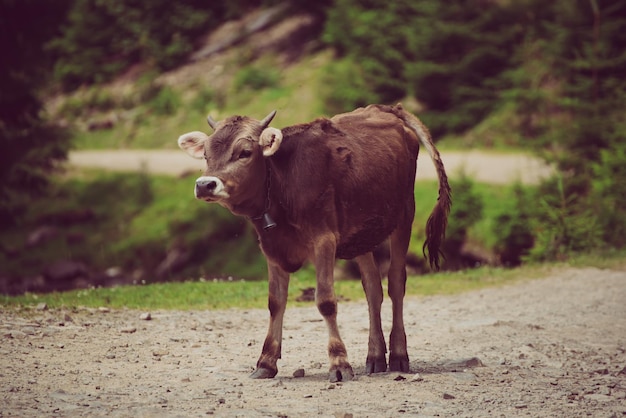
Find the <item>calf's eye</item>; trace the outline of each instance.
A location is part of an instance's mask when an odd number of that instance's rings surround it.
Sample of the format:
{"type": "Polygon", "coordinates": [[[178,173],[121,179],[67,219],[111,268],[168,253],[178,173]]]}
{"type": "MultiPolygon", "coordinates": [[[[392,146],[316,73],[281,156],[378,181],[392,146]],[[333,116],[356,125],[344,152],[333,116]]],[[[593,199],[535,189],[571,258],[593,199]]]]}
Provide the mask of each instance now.
{"type": "Polygon", "coordinates": [[[251,157],[252,153],[252,151],[248,150],[242,150],[239,155],[239,159],[243,159],[251,157]]]}

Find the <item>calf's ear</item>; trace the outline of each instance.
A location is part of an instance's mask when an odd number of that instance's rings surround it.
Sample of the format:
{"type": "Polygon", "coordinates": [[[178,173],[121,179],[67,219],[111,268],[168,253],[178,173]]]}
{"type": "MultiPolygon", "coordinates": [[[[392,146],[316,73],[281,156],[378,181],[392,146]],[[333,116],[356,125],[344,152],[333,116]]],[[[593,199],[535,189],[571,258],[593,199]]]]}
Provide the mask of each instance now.
{"type": "Polygon", "coordinates": [[[191,156],[195,158],[200,159],[204,158],[204,145],[208,137],[205,133],[197,131],[193,131],[183,135],[178,138],[178,144],[181,149],[185,151],[191,156]]]}
{"type": "Polygon", "coordinates": [[[283,137],[282,133],[278,128],[269,127],[263,130],[259,138],[259,143],[262,149],[263,155],[266,157],[273,155],[278,151],[282,142],[283,137]]]}

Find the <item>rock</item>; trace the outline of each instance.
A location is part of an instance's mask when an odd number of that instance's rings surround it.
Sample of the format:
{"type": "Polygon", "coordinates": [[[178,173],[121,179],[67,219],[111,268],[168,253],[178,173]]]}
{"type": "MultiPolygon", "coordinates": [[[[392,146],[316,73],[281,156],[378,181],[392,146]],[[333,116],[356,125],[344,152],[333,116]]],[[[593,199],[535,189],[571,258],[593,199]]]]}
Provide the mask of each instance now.
{"type": "Polygon", "coordinates": [[[104,313],[108,313],[110,312],[110,308],[106,307],[99,307],[98,310],[99,312],[104,313]]]}
{"type": "Polygon", "coordinates": [[[27,334],[21,331],[16,330],[12,330],[10,334],[11,338],[18,339],[23,339],[27,337],[27,334]]]}
{"type": "Polygon", "coordinates": [[[419,373],[417,373],[413,375],[410,380],[412,382],[419,382],[424,381],[424,380],[419,373]]]}
{"type": "Polygon", "coordinates": [[[607,402],[611,400],[611,396],[600,394],[584,394],[584,399],[597,401],[600,402],[607,402]]]}
{"type": "Polygon", "coordinates": [[[458,373],[453,373],[453,377],[459,381],[468,382],[476,380],[476,375],[466,372],[459,372],[461,373],[456,372],[458,373]]]}
{"type": "Polygon", "coordinates": [[[315,300],[315,288],[311,287],[309,287],[301,290],[301,295],[296,298],[296,301],[301,302],[310,302],[315,300]]]}
{"type": "Polygon", "coordinates": [[[27,238],[25,244],[27,248],[35,247],[55,238],[59,235],[59,229],[55,227],[51,226],[41,226],[35,230],[30,233],[27,238]]]}
{"type": "Polygon", "coordinates": [[[353,418],[353,414],[352,413],[342,412],[337,412],[334,414],[335,418],[353,418]]]}
{"type": "Polygon", "coordinates": [[[305,371],[303,368],[299,368],[293,372],[293,377],[296,378],[301,378],[305,376],[305,371]]]}
{"type": "Polygon", "coordinates": [[[281,379],[278,380],[274,382],[272,382],[268,385],[271,387],[283,387],[284,385],[281,379]]]}
{"type": "Polygon", "coordinates": [[[88,131],[109,130],[113,128],[117,121],[117,117],[114,115],[110,115],[103,118],[97,119],[93,119],[87,122],[87,126],[86,127],[88,131]]]}
{"type": "Polygon", "coordinates": [[[21,330],[24,334],[29,335],[35,335],[36,332],[34,328],[32,327],[23,327],[21,330]]]}
{"type": "Polygon", "coordinates": [[[86,265],[80,262],[76,262],[71,260],[60,260],[46,267],[42,273],[43,276],[46,282],[46,286],[52,289],[59,290],[68,290],[74,287],[74,281],[78,279],[82,279],[90,277],[86,265]]]}
{"type": "Polygon", "coordinates": [[[455,399],[456,397],[450,394],[446,393],[443,394],[443,399],[448,400],[455,399]]]}
{"type": "Polygon", "coordinates": [[[36,310],[40,311],[44,311],[48,309],[48,307],[46,303],[45,302],[41,302],[36,306],[36,310]]]}
{"type": "Polygon", "coordinates": [[[475,357],[453,361],[448,362],[444,365],[446,369],[461,371],[468,368],[485,367],[483,363],[479,358],[475,357]]]}
{"type": "Polygon", "coordinates": [[[121,329],[120,330],[121,333],[133,333],[137,331],[137,328],[132,326],[128,326],[121,329]]]}
{"type": "Polygon", "coordinates": [[[45,337],[50,337],[55,335],[59,333],[59,330],[55,328],[51,327],[49,327],[44,330],[43,329],[42,335],[45,337]]]}
{"type": "Polygon", "coordinates": [[[404,376],[400,375],[399,375],[397,376],[392,380],[397,381],[403,381],[407,379],[404,376]]]}
{"type": "Polygon", "coordinates": [[[155,270],[155,274],[157,277],[162,279],[167,277],[171,274],[175,273],[181,270],[185,266],[191,257],[191,252],[185,249],[179,248],[174,248],[169,250],[165,258],[159,265],[155,270]]]}
{"type": "Polygon", "coordinates": [[[142,320],[144,320],[148,321],[152,319],[151,315],[152,314],[148,312],[146,313],[142,313],[139,318],[142,320]]]}

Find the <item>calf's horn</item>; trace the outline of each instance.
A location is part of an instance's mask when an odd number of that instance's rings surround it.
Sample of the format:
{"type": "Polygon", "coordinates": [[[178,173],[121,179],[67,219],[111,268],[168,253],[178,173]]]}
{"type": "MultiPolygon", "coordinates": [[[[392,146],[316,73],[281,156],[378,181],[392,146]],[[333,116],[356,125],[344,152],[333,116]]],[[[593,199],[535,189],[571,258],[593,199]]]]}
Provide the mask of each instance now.
{"type": "Polygon", "coordinates": [[[269,125],[276,114],[276,110],[274,110],[268,114],[264,119],[260,121],[261,127],[262,130],[266,128],[269,125]]]}
{"type": "Polygon", "coordinates": [[[210,127],[214,130],[215,130],[218,123],[209,115],[207,115],[207,121],[210,127]]]}

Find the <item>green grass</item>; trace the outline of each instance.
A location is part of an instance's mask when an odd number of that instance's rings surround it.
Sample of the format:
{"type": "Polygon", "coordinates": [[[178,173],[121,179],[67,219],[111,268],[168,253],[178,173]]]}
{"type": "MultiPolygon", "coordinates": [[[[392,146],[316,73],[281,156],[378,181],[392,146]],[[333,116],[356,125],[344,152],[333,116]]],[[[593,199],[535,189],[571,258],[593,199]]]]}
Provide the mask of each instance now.
{"type": "MultiPolygon", "coordinates": [[[[28,294],[16,297],[0,297],[3,306],[27,306],[44,302],[51,308],[84,306],[89,307],[101,307],[143,309],[184,309],[262,308],[267,306],[267,281],[244,281],[190,281],[79,290],[46,294],[28,294]]],[[[464,272],[435,274],[418,277],[410,277],[407,284],[407,295],[417,295],[452,294],[488,286],[504,284],[521,277],[524,273],[494,269],[478,269],[464,272]]],[[[315,286],[314,273],[308,268],[293,275],[290,284],[289,305],[301,305],[313,302],[296,302],[296,298],[301,295],[303,290],[315,286]]],[[[336,294],[344,300],[361,300],[365,297],[359,280],[342,280],[335,283],[336,294]]]]}
{"type": "Polygon", "coordinates": [[[56,117],[64,117],[73,120],[101,120],[116,115],[116,122],[112,129],[88,131],[83,128],[76,129],[74,133],[74,146],[78,149],[176,149],[176,140],[182,133],[195,130],[207,131],[206,116],[209,111],[217,120],[233,115],[246,115],[260,120],[274,109],[279,110],[273,125],[280,127],[306,122],[323,115],[323,107],[319,92],[323,67],[332,59],[329,50],[312,55],[282,70],[275,57],[267,57],[249,67],[245,67],[235,74],[230,84],[215,91],[199,78],[196,88],[190,91],[189,87],[165,87],[156,92],[149,92],[152,87],[140,83],[134,88],[137,96],[146,96],[145,100],[138,100],[128,109],[127,90],[117,98],[111,94],[107,95],[109,99],[103,108],[93,97],[99,97],[96,87],[86,92],[80,91],[65,99],[67,104],[58,106],[56,117]],[[247,80],[254,76],[261,80],[247,80]]]}
{"type": "MultiPolygon", "coordinates": [[[[42,294],[30,294],[14,297],[0,296],[0,305],[5,308],[26,307],[44,302],[51,308],[100,307],[140,309],[145,310],[168,309],[187,310],[241,308],[263,308],[267,306],[267,281],[191,281],[80,290],[42,294]]],[[[407,296],[425,296],[460,293],[490,287],[499,286],[546,277],[561,270],[573,267],[579,268],[588,267],[606,268],[626,271],[626,252],[614,252],[587,254],[574,257],[567,262],[538,264],[530,264],[514,269],[483,267],[464,271],[440,273],[409,277],[407,283],[407,296]]],[[[296,298],[301,295],[304,289],[315,287],[315,273],[309,268],[305,268],[291,276],[288,302],[290,306],[312,305],[314,302],[297,302],[296,298]]],[[[360,280],[340,280],[335,283],[335,291],[341,300],[359,301],[365,299],[360,280]]],[[[386,293],[386,279],[383,284],[386,293]]]]}

